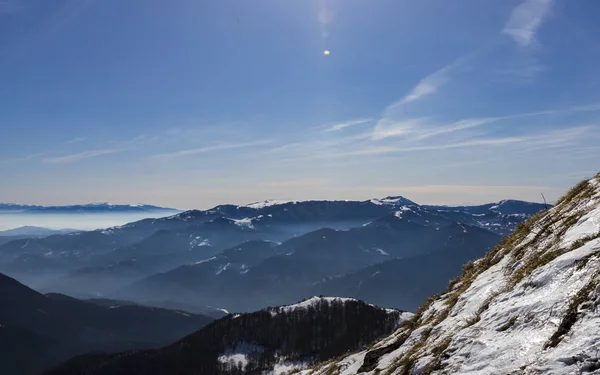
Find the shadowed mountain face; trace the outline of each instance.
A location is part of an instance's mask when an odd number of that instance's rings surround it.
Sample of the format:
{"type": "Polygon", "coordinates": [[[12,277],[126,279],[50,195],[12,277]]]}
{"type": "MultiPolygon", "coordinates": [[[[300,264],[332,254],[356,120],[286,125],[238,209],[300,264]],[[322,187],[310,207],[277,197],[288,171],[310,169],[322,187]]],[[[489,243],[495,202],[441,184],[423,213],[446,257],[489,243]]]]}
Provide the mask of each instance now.
{"type": "Polygon", "coordinates": [[[390,260],[342,275],[326,278],[312,285],[311,293],[357,298],[382,306],[401,307],[410,311],[415,311],[428,296],[443,291],[450,279],[460,276],[464,264],[483,255],[490,247],[477,246],[478,241],[488,242],[485,238],[476,239],[465,236],[457,236],[452,238],[443,246],[427,254],[406,258],[390,260]]]}
{"type": "Polygon", "coordinates": [[[260,374],[270,371],[279,366],[304,367],[314,362],[326,360],[341,355],[349,350],[361,348],[374,339],[390,332],[400,323],[411,317],[411,314],[393,310],[384,310],[357,300],[323,297],[314,297],[298,304],[270,308],[252,313],[231,315],[216,321],[175,343],[160,350],[132,352],[121,355],[89,355],[76,358],[46,373],[49,374],[145,374],[260,374]]]}
{"type": "MultiPolygon", "coordinates": [[[[485,230],[455,223],[441,227],[429,227],[405,221],[395,216],[389,216],[362,227],[344,231],[322,229],[287,241],[277,246],[271,243],[248,243],[192,265],[188,265],[144,279],[118,292],[116,296],[120,298],[146,300],[158,300],[173,296],[184,301],[207,301],[232,311],[250,311],[266,304],[273,305],[288,303],[300,296],[313,294],[316,283],[331,277],[344,285],[333,291],[346,293],[355,284],[354,279],[341,275],[368,267],[366,273],[376,264],[394,259],[407,262],[416,258],[413,264],[419,269],[410,269],[410,274],[436,274],[415,295],[409,294],[405,300],[394,298],[389,285],[381,285],[389,298],[384,301],[386,306],[404,308],[405,303],[412,307],[419,304],[429,291],[442,289],[451,277],[456,275],[465,261],[481,255],[499,240],[499,236],[485,230]],[[430,266],[420,258],[426,254],[436,261],[430,266]]],[[[398,288],[412,288],[408,276],[398,288]]],[[[370,295],[361,295],[368,301],[373,300],[370,295]]]]}
{"type": "Polygon", "coordinates": [[[38,374],[45,368],[75,355],[95,350],[115,351],[141,348],[156,347],[167,344],[209,323],[212,319],[205,316],[176,311],[132,305],[113,305],[105,307],[59,294],[43,295],[0,273],[0,361],[3,373],[12,374],[38,374]]]}

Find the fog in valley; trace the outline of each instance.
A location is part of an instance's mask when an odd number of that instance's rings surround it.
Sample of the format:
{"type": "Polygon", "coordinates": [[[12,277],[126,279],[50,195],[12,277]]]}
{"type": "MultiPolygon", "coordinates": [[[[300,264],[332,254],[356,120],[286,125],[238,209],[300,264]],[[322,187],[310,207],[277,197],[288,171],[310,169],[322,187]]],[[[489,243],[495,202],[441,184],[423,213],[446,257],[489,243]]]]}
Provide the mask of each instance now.
{"type": "MultiPolygon", "coordinates": [[[[92,230],[117,226],[149,217],[148,212],[139,212],[135,213],[109,213],[77,214],[37,214],[21,213],[17,214],[13,213],[0,213],[0,231],[26,226],[34,226],[57,230],[63,229],[88,230],[92,230]]],[[[152,215],[150,217],[156,217],[167,216],[169,213],[159,213],[152,215]]],[[[177,212],[173,211],[173,214],[177,212]]]]}

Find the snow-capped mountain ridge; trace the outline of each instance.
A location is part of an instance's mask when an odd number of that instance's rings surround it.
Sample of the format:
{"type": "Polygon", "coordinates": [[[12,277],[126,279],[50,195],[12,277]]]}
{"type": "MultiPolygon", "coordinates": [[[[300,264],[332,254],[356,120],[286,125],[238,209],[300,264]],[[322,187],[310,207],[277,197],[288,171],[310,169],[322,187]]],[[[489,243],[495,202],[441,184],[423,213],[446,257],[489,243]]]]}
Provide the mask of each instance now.
{"type": "Polygon", "coordinates": [[[395,333],[375,344],[371,350],[359,352],[313,370],[303,371],[303,375],[339,374],[558,374],[600,373],[599,345],[597,339],[600,333],[600,174],[576,186],[553,208],[537,215],[520,226],[484,257],[465,266],[463,275],[452,282],[444,294],[433,297],[420,308],[411,322],[400,327],[395,333]]]}
{"type": "Polygon", "coordinates": [[[208,210],[190,210],[154,221],[161,223],[167,221],[174,222],[181,221],[191,225],[217,218],[232,220],[240,226],[250,229],[271,230],[278,226],[314,222],[318,222],[320,227],[327,226],[334,228],[362,225],[385,215],[390,215],[427,225],[437,226],[455,222],[462,222],[489,230],[502,235],[507,234],[517,223],[544,208],[543,204],[509,200],[477,206],[453,207],[420,205],[401,196],[391,196],[363,201],[331,201],[327,200],[285,201],[271,200],[239,206],[233,205],[220,205],[208,210]]]}

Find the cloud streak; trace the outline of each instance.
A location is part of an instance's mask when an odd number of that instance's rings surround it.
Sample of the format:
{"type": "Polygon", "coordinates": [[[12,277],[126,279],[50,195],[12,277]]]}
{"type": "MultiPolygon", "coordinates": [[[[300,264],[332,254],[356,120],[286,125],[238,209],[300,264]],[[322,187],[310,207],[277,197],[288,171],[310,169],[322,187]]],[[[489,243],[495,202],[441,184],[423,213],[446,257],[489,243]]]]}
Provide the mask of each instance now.
{"type": "Polygon", "coordinates": [[[166,159],[189,156],[204,153],[215,151],[233,149],[256,146],[261,145],[268,143],[268,141],[255,141],[257,142],[238,143],[234,144],[228,143],[215,144],[203,147],[198,148],[181,150],[173,152],[152,155],[153,158],[166,159]]]}
{"type": "Polygon", "coordinates": [[[42,158],[42,162],[55,164],[68,163],[76,162],[81,160],[99,156],[111,154],[115,153],[119,150],[111,149],[101,149],[97,150],[93,150],[72,154],[62,156],[42,158]]]}
{"type": "Polygon", "coordinates": [[[448,82],[450,78],[449,76],[449,72],[455,64],[451,64],[433,73],[419,81],[419,82],[407,95],[400,100],[400,104],[404,104],[422,99],[437,92],[440,87],[448,82]]]}
{"type": "Polygon", "coordinates": [[[65,144],[71,144],[83,142],[87,140],[89,138],[85,137],[77,137],[72,139],[71,139],[65,142],[65,144]]]}
{"type": "Polygon", "coordinates": [[[434,94],[444,85],[450,81],[452,75],[474,57],[482,52],[479,50],[467,54],[459,58],[454,61],[422,79],[418,83],[412,90],[399,101],[388,107],[400,106],[415,101],[423,99],[423,98],[434,94]]]}
{"type": "Polygon", "coordinates": [[[459,131],[477,127],[499,120],[501,118],[476,118],[460,120],[446,125],[433,123],[428,118],[415,118],[395,122],[384,119],[378,122],[373,130],[372,137],[373,140],[381,140],[386,138],[402,136],[416,140],[420,140],[440,135],[459,131]]]}
{"type": "Polygon", "coordinates": [[[360,119],[356,120],[350,121],[343,123],[337,124],[330,126],[329,126],[323,130],[323,132],[327,132],[338,131],[357,125],[363,124],[372,121],[372,119],[360,119]]]}
{"type": "Polygon", "coordinates": [[[511,15],[502,31],[505,34],[513,38],[515,42],[524,47],[532,45],[535,41],[535,36],[543,22],[549,15],[552,4],[552,0],[525,0],[512,11],[511,15]]]}
{"type": "MultiPolygon", "coordinates": [[[[570,146],[582,140],[586,135],[595,133],[598,127],[593,125],[586,125],[559,129],[543,132],[513,136],[501,137],[486,137],[474,138],[468,135],[462,139],[444,140],[444,142],[429,144],[414,142],[412,138],[406,141],[396,145],[385,145],[371,144],[367,147],[357,149],[353,149],[334,154],[327,154],[326,157],[337,157],[360,156],[430,151],[437,151],[451,149],[484,147],[492,147],[515,146],[514,151],[525,152],[570,146]]],[[[471,125],[475,126],[476,122],[469,123],[468,120],[463,126],[471,125]]],[[[455,125],[455,129],[461,126],[455,125]]],[[[460,121],[454,124],[460,124],[460,121]]]]}

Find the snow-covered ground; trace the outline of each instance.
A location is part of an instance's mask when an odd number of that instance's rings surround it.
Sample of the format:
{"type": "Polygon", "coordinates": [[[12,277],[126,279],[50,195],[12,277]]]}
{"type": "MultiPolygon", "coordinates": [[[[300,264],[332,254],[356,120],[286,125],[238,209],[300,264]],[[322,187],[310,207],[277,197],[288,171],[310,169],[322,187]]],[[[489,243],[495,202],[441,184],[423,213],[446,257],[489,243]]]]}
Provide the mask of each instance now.
{"type": "Polygon", "coordinates": [[[245,207],[256,209],[261,209],[267,207],[286,204],[291,203],[297,203],[297,201],[274,200],[273,200],[266,200],[264,201],[256,202],[246,205],[245,207]]]}
{"type": "Polygon", "coordinates": [[[324,301],[328,303],[334,302],[338,302],[357,301],[351,298],[331,297],[317,297],[315,296],[299,303],[295,304],[276,307],[270,309],[271,315],[275,316],[279,313],[288,313],[295,310],[300,309],[306,309],[312,306],[314,306],[318,303],[324,301]]]}
{"type": "Polygon", "coordinates": [[[302,375],[335,374],[343,375],[360,374],[462,374],[481,375],[506,374],[600,374],[600,174],[583,186],[579,193],[543,214],[512,236],[487,257],[472,264],[450,290],[423,307],[410,324],[403,325],[393,334],[376,344],[373,349],[350,355],[337,362],[301,372],[302,375]]]}

